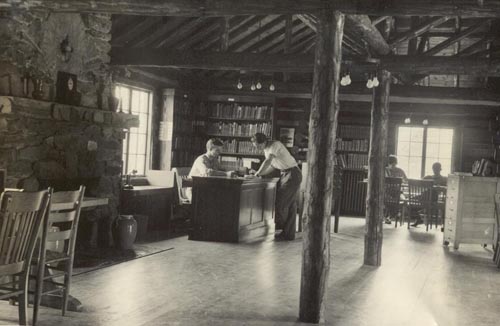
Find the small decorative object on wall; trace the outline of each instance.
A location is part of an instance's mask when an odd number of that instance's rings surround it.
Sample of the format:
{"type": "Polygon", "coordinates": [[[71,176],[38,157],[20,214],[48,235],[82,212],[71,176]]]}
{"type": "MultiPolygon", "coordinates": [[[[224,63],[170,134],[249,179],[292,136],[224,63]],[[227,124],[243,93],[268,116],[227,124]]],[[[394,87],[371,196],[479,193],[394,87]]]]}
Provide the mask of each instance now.
{"type": "Polygon", "coordinates": [[[283,127],[279,129],[279,140],[287,147],[293,147],[294,145],[295,128],[283,128],[283,127]]]}
{"type": "Polygon", "coordinates": [[[62,56],[62,58],[64,62],[68,62],[71,58],[71,55],[73,51],[73,48],[69,40],[69,36],[67,33],[65,37],[63,40],[60,44],[60,49],[62,56]]]}
{"type": "Polygon", "coordinates": [[[80,105],[81,95],[77,90],[77,75],[64,72],[58,72],[57,76],[56,91],[56,101],[65,104],[80,105]]]}

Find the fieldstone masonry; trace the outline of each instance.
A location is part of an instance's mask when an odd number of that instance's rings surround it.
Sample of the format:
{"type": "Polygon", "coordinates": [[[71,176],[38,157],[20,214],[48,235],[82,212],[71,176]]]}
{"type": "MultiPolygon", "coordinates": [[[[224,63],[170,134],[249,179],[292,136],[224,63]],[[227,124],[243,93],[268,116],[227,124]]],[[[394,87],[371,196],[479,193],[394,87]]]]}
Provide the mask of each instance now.
{"type": "Polygon", "coordinates": [[[92,246],[97,245],[95,226],[99,223],[100,246],[108,246],[111,242],[110,227],[117,214],[119,201],[122,160],[122,144],[126,129],[138,125],[138,117],[114,112],[107,109],[112,86],[109,62],[111,19],[109,15],[87,14],[52,14],[40,11],[26,12],[13,12],[0,17],[0,121],[0,168],[7,169],[6,187],[21,187],[27,190],[37,190],[52,185],[56,190],[75,189],[81,183],[87,187],[86,196],[109,197],[109,205],[84,214],[83,219],[92,222],[94,231],[88,240],[92,246]],[[78,75],[77,91],[81,93],[81,104],[77,106],[54,103],[56,79],[58,70],[78,75]],[[42,98],[33,99],[33,90],[38,81],[42,81],[42,98]],[[61,51],[61,43],[66,37],[73,51],[65,54],[61,51]]]}

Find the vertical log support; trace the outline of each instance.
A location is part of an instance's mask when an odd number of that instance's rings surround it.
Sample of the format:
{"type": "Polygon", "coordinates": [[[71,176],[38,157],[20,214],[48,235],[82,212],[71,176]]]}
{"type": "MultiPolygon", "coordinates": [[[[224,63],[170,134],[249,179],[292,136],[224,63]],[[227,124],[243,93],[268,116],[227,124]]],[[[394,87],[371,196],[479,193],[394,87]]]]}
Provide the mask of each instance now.
{"type": "Polygon", "coordinates": [[[384,164],[387,153],[388,118],[389,118],[389,98],[391,77],[390,72],[384,70],[379,73],[380,85],[378,88],[374,88],[371,112],[371,124],[369,158],[368,179],[366,206],[366,218],[364,260],[364,265],[381,266],[381,259],[383,235],[385,170],[384,164]]]}
{"type": "Polygon", "coordinates": [[[332,189],[333,185],[333,170],[335,150],[335,142],[339,104],[339,76],[341,65],[341,48],[343,35],[344,15],[326,8],[320,15],[317,33],[316,44],[309,133],[308,180],[306,186],[306,201],[304,213],[304,223],[300,307],[299,319],[303,322],[318,323],[323,316],[324,308],[324,296],[328,278],[330,259],[329,235],[330,231],[332,189]]]}

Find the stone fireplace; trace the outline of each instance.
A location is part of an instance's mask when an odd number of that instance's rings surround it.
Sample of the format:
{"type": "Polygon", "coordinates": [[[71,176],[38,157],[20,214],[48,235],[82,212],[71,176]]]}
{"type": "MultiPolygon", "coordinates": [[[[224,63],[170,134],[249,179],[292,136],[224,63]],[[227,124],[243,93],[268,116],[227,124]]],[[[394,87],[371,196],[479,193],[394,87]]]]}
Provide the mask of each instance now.
{"type": "Polygon", "coordinates": [[[111,19],[109,15],[79,14],[54,14],[39,11],[18,13],[13,12],[0,17],[0,36],[2,40],[0,47],[0,169],[7,169],[6,187],[18,187],[28,190],[37,190],[50,186],[57,190],[75,189],[81,184],[86,186],[86,196],[109,198],[109,205],[82,214],[82,223],[92,222],[93,232],[78,232],[93,246],[107,246],[111,244],[110,227],[118,212],[122,163],[122,143],[127,129],[138,125],[138,117],[116,112],[111,100],[112,82],[109,61],[111,19]],[[58,71],[76,75],[77,79],[78,102],[71,105],[56,103],[56,86],[58,71]],[[100,240],[96,240],[96,227],[98,223],[100,240]]]}

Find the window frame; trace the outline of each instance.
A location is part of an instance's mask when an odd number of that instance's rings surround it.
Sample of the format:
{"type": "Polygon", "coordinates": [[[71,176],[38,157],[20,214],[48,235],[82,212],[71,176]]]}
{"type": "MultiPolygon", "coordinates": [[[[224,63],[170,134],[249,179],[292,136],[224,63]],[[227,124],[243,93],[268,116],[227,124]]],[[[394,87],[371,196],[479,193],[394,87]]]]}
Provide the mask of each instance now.
{"type": "MultiPolygon", "coordinates": [[[[140,113],[136,113],[132,112],[132,95],[134,90],[137,91],[147,93],[147,110],[146,139],[146,148],[144,152],[144,174],[140,170],[136,176],[145,176],[151,165],[151,157],[152,153],[151,151],[153,138],[152,129],[152,124],[154,92],[153,89],[146,88],[124,83],[114,83],[114,95],[118,86],[129,89],[128,99],[129,107],[124,109],[120,100],[120,112],[125,112],[123,113],[138,115],[140,120],[140,113]]],[[[124,156],[124,149],[122,146],[122,159],[123,161],[122,172],[125,176],[132,171],[126,172],[129,170],[130,140],[131,129],[125,129],[126,137],[124,140],[124,145],[126,144],[127,151],[126,154],[126,160],[123,160],[124,156]]],[[[143,155],[135,153],[134,156],[143,155]]]]}
{"type": "MultiPolygon", "coordinates": [[[[400,127],[410,127],[408,128],[416,127],[423,128],[422,143],[421,168],[421,174],[420,178],[422,179],[426,174],[427,147],[428,139],[427,137],[429,128],[440,129],[451,129],[453,132],[453,136],[451,144],[450,170],[449,172],[450,174],[454,172],[455,154],[455,146],[457,131],[455,127],[449,126],[434,126],[430,125],[404,124],[396,124],[395,143],[394,141],[396,157],[400,155],[397,152],[399,140],[399,135],[400,127]]],[[[408,176],[410,171],[407,171],[408,176]]]]}

